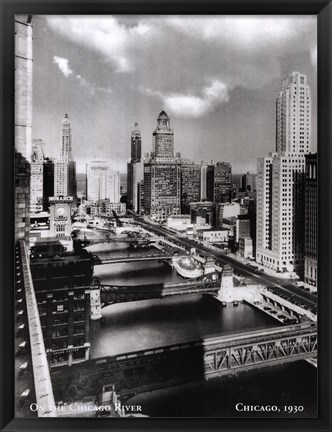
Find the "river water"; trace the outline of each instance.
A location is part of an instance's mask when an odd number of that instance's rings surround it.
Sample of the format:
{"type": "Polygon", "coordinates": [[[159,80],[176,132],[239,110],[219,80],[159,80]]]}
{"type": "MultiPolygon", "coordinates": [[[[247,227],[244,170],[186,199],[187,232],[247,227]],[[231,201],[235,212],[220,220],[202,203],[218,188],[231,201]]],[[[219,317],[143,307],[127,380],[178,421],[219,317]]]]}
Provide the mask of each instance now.
{"type": "MultiPolygon", "coordinates": [[[[103,322],[93,323],[91,334],[91,357],[96,358],[125,352],[200,339],[204,336],[281,325],[278,321],[246,304],[232,305],[224,307],[211,295],[186,295],[171,297],[161,300],[151,300],[111,305],[102,310],[103,322]]],[[[137,395],[130,403],[140,404],[144,413],[153,417],[254,417],[258,414],[236,411],[235,406],[239,401],[249,405],[258,404],[276,404],[281,409],[281,413],[268,413],[260,412],[258,416],[297,417],[316,417],[317,407],[317,370],[306,362],[300,362],[266,368],[240,374],[236,377],[215,378],[207,381],[137,395]],[[300,405],[304,407],[303,412],[286,414],[283,410],[284,405],[300,405]]],[[[104,265],[96,266],[94,274],[105,284],[123,285],[156,284],[180,280],[175,270],[166,263],[155,261],[104,265]]],[[[104,257],[125,256],[129,253],[142,253],[142,249],[136,250],[125,244],[93,245],[87,249],[104,257]]]]}

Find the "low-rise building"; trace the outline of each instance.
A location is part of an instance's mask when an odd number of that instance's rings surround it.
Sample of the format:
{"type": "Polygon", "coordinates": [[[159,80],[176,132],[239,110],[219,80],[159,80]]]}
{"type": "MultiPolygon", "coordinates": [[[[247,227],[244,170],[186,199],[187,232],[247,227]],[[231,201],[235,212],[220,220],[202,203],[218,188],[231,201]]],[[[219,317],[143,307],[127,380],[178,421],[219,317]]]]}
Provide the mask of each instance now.
{"type": "Polygon", "coordinates": [[[217,204],[217,224],[218,228],[223,226],[223,221],[224,219],[228,219],[234,217],[236,217],[241,214],[241,212],[240,203],[233,202],[231,203],[221,203],[217,204]]]}
{"type": "Polygon", "coordinates": [[[90,343],[90,316],[91,312],[90,293],[92,289],[93,259],[91,254],[84,250],[78,255],[62,253],[63,249],[58,241],[58,247],[45,249],[45,245],[40,249],[35,245],[32,252],[30,265],[43,334],[47,356],[50,366],[70,365],[89,359],[90,343]]]}
{"type": "Polygon", "coordinates": [[[175,215],[173,216],[169,216],[167,219],[167,223],[166,225],[168,229],[172,229],[178,231],[185,232],[188,228],[192,227],[190,215],[175,215]]]}
{"type": "Polygon", "coordinates": [[[94,217],[113,217],[113,211],[119,216],[126,216],[126,203],[113,203],[106,199],[95,202],[86,202],[85,207],[86,213],[94,217]]]}
{"type": "Polygon", "coordinates": [[[210,227],[214,226],[215,216],[215,207],[213,203],[208,201],[204,201],[202,202],[198,202],[190,203],[190,209],[191,223],[197,225],[202,225],[206,224],[210,225],[210,227]]]}
{"type": "Polygon", "coordinates": [[[238,241],[238,251],[240,255],[241,256],[247,259],[249,258],[253,258],[253,240],[249,237],[240,237],[238,241]]]}
{"type": "Polygon", "coordinates": [[[200,241],[212,244],[224,243],[228,241],[228,230],[219,230],[212,229],[208,230],[199,230],[197,234],[197,236],[200,241]]]}

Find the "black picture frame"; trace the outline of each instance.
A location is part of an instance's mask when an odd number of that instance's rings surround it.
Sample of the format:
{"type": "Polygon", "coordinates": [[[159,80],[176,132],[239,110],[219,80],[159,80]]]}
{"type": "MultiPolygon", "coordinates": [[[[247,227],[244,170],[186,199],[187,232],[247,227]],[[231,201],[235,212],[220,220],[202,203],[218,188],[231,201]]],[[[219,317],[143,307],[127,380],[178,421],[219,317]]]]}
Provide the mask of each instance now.
{"type": "Polygon", "coordinates": [[[332,110],[332,1],[308,0],[285,0],[273,1],[263,0],[249,1],[245,0],[209,1],[186,0],[150,1],[137,0],[107,1],[64,1],[25,1],[1,0],[1,116],[2,122],[0,160],[1,165],[0,198],[0,216],[1,234],[0,241],[1,275],[0,301],[1,309],[1,383],[0,388],[1,430],[6,431],[96,430],[129,431],[156,430],[160,431],[177,430],[219,430],[256,431],[260,430],[291,431],[332,431],[331,376],[331,351],[332,347],[331,316],[332,262],[331,251],[332,237],[331,232],[332,208],[331,191],[332,169],[331,132],[332,110]],[[232,418],[228,419],[200,418],[165,418],[119,419],[92,419],[74,418],[32,419],[14,418],[14,375],[13,368],[14,348],[13,343],[14,305],[14,266],[13,262],[14,252],[14,14],[82,14],[126,14],[280,14],[317,14],[318,18],[318,136],[319,196],[319,260],[318,273],[319,281],[318,324],[319,354],[318,385],[319,414],[317,419],[266,419],[232,418]]]}

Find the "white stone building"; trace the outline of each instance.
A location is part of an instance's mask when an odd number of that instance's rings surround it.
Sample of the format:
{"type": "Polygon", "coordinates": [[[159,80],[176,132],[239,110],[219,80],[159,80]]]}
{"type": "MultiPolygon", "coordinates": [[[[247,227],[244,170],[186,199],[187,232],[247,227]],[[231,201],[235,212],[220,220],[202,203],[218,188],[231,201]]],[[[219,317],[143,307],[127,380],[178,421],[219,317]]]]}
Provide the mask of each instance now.
{"type": "Polygon", "coordinates": [[[311,126],[311,111],[310,90],[306,80],[306,76],[297,72],[293,72],[287,77],[283,79],[280,91],[277,98],[277,152],[258,159],[257,168],[257,236],[256,261],[261,264],[277,271],[298,271],[303,264],[304,242],[304,188],[305,154],[309,153],[311,126]]]}

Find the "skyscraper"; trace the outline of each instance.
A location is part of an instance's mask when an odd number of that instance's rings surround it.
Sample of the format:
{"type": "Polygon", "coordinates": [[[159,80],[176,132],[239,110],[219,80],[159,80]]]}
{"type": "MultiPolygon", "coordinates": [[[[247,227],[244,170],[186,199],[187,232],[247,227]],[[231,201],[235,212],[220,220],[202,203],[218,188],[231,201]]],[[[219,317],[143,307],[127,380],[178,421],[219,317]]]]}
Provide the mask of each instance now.
{"type": "Polygon", "coordinates": [[[200,176],[201,166],[190,161],[183,160],[181,166],[181,214],[190,214],[190,203],[199,201],[200,195],[200,176]]]}
{"type": "Polygon", "coordinates": [[[127,165],[127,207],[135,212],[138,212],[140,207],[139,203],[138,184],[142,181],[143,177],[143,167],[141,161],[141,134],[138,128],[138,123],[136,123],[131,135],[131,158],[127,165]]]}
{"type": "Polygon", "coordinates": [[[157,119],[157,126],[153,134],[153,152],[156,158],[161,157],[174,157],[174,134],[173,129],[170,128],[170,119],[164,110],[159,115],[157,119]]]}
{"type": "Polygon", "coordinates": [[[214,165],[208,165],[206,175],[207,181],[206,179],[207,189],[206,196],[208,201],[217,203],[226,202],[230,201],[230,194],[232,189],[232,185],[231,164],[228,162],[218,162],[214,165]]]}
{"type": "Polygon", "coordinates": [[[49,202],[49,198],[54,196],[54,163],[53,159],[45,158],[43,164],[43,209],[44,211],[48,211],[50,206],[49,202]]]}
{"type": "Polygon", "coordinates": [[[200,179],[200,200],[203,201],[207,199],[207,170],[208,162],[204,161],[201,162],[200,179]]]}
{"type": "Polygon", "coordinates": [[[277,127],[276,152],[267,157],[259,158],[257,166],[257,241],[256,258],[257,262],[278,271],[296,271],[301,274],[303,270],[304,250],[304,187],[305,155],[310,149],[310,114],[311,110],[310,89],[306,82],[306,76],[297,72],[294,72],[282,80],[281,87],[277,99],[277,127]]]}
{"type": "Polygon", "coordinates": [[[15,15],[15,149],[28,161],[30,161],[32,150],[32,82],[33,60],[33,49],[32,51],[33,38],[32,15],[15,15]]]}
{"type": "Polygon", "coordinates": [[[256,190],[256,174],[251,174],[248,172],[242,176],[241,179],[241,188],[242,192],[252,191],[250,192],[252,192],[256,190]]]}
{"type": "Polygon", "coordinates": [[[103,160],[96,159],[86,164],[87,182],[87,199],[90,201],[98,201],[106,199],[109,199],[111,203],[120,203],[120,178],[119,173],[114,171],[111,164],[103,160]]]}
{"type": "Polygon", "coordinates": [[[144,163],[144,212],[153,219],[160,222],[166,221],[168,216],[173,215],[179,215],[181,212],[181,158],[162,158],[146,157],[144,163]]]}
{"type": "Polygon", "coordinates": [[[62,133],[61,150],[60,159],[65,162],[72,161],[72,153],[71,132],[71,128],[69,119],[68,114],[65,114],[64,121],[63,119],[62,126],[62,133]]]}
{"type": "Polygon", "coordinates": [[[285,153],[308,153],[310,146],[311,120],[311,106],[310,89],[307,83],[306,75],[297,72],[293,72],[282,80],[282,81],[276,104],[277,110],[276,116],[277,120],[277,135],[276,150],[278,154],[285,153]]]}
{"type": "Polygon", "coordinates": [[[304,266],[304,282],[317,287],[317,253],[318,231],[318,182],[317,159],[317,153],[306,155],[305,184],[305,242],[304,257],[305,261],[304,266]]]}
{"type": "Polygon", "coordinates": [[[72,196],[75,205],[77,198],[76,167],[76,164],[72,156],[72,144],[71,127],[68,115],[66,113],[62,123],[61,149],[59,159],[55,162],[54,177],[54,192],[55,196],[72,196]]]}
{"type": "Polygon", "coordinates": [[[30,218],[30,164],[32,141],[31,143],[32,125],[32,82],[33,60],[33,53],[32,48],[33,40],[32,15],[15,15],[15,240],[24,239],[27,243],[29,240],[30,218]]]}
{"type": "Polygon", "coordinates": [[[32,212],[43,211],[43,166],[44,162],[43,141],[39,139],[33,139],[32,142],[31,168],[30,189],[30,211],[32,212]]]}
{"type": "Polygon", "coordinates": [[[174,158],[173,153],[173,131],[170,127],[170,119],[166,113],[162,110],[157,119],[157,126],[153,134],[153,151],[151,155],[147,155],[144,161],[144,212],[152,218],[161,222],[166,221],[168,216],[181,214],[181,165],[182,161],[179,152],[174,158]]]}
{"type": "Polygon", "coordinates": [[[138,123],[135,123],[134,130],[132,131],[131,140],[131,158],[132,162],[136,163],[141,161],[141,145],[142,143],[141,138],[141,134],[138,128],[138,123]]]}

